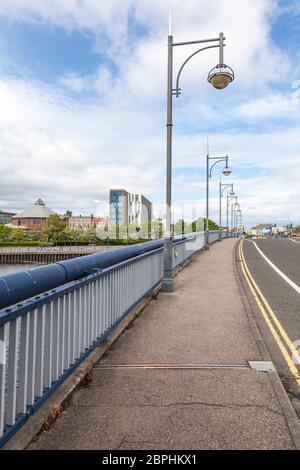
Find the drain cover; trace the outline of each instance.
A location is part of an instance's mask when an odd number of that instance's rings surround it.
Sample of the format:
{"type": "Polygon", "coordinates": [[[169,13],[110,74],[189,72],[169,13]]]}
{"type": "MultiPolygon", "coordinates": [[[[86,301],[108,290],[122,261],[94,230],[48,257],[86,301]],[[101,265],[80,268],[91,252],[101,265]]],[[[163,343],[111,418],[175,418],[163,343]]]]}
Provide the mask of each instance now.
{"type": "Polygon", "coordinates": [[[250,368],[257,371],[263,372],[274,371],[276,370],[274,364],[270,361],[248,361],[250,368]]]}

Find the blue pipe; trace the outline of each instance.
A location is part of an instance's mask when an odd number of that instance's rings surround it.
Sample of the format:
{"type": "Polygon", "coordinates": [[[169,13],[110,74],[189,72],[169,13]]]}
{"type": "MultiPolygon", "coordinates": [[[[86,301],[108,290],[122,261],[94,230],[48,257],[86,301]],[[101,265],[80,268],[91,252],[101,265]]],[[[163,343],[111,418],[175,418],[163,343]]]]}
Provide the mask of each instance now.
{"type": "Polygon", "coordinates": [[[22,301],[71,281],[79,279],[90,274],[96,269],[104,269],[140,255],[147,252],[163,247],[163,240],[157,240],[134,245],[107,252],[103,252],[75,258],[73,259],[27,270],[0,277],[0,309],[10,306],[22,301]]]}
{"type": "MultiPolygon", "coordinates": [[[[151,251],[162,248],[164,244],[164,240],[154,240],[117,249],[110,251],[88,255],[67,260],[40,267],[34,268],[0,277],[0,309],[10,306],[39,294],[50,290],[71,281],[77,280],[90,274],[97,269],[104,269],[151,251]]],[[[177,236],[173,238],[173,244],[188,237],[184,236],[177,236]]]]}

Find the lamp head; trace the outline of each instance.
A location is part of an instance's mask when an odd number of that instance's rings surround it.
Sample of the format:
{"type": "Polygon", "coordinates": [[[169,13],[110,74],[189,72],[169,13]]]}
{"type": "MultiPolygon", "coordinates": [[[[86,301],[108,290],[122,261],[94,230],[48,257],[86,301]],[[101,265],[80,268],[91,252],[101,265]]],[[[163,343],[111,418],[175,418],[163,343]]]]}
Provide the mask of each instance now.
{"type": "Polygon", "coordinates": [[[226,176],[231,176],[229,175],[233,172],[232,171],[228,166],[227,164],[223,171],[223,175],[226,176]]]}
{"type": "Polygon", "coordinates": [[[214,88],[219,89],[223,89],[227,87],[234,79],[234,73],[232,69],[224,64],[219,64],[211,70],[208,75],[208,82],[212,84],[214,88]]]}
{"type": "Polygon", "coordinates": [[[230,196],[234,196],[235,194],[236,193],[232,190],[234,189],[232,189],[229,194],[230,196]]]}

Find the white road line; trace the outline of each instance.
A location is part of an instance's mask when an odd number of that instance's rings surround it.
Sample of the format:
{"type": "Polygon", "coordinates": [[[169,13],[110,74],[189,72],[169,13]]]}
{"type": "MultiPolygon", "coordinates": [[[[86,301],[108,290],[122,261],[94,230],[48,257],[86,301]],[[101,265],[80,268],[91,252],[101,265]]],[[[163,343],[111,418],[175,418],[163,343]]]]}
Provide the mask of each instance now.
{"type": "Polygon", "coordinates": [[[253,242],[257,250],[261,255],[276,272],[298,293],[300,294],[300,287],[287,277],[277,266],[273,264],[270,260],[260,249],[257,245],[256,242],[253,242]]]}
{"type": "Polygon", "coordinates": [[[300,244],[300,242],[289,238],[287,239],[290,240],[292,242],[297,243],[295,244],[300,244]]]}

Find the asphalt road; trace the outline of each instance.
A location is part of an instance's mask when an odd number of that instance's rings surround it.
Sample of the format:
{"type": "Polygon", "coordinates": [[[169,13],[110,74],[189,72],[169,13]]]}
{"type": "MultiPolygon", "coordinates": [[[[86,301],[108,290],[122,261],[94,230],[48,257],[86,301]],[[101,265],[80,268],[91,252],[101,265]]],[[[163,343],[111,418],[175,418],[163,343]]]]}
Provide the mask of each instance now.
{"type": "MultiPolygon", "coordinates": [[[[300,243],[291,241],[290,239],[256,239],[252,241],[246,240],[243,243],[243,251],[246,263],[251,274],[261,292],[266,299],[281,325],[283,330],[300,353],[299,345],[295,342],[300,340],[300,291],[295,290],[300,288],[300,243]],[[268,262],[257,249],[256,245],[272,264],[279,269],[283,275],[287,277],[285,280],[268,262]],[[294,288],[289,282],[294,283],[294,288]]],[[[262,314],[252,293],[252,304],[260,330],[269,350],[270,355],[300,417],[300,386],[291,372],[288,362],[283,353],[262,314]]],[[[296,363],[296,369],[300,373],[300,367],[296,363]]],[[[279,335],[284,345],[286,344],[279,332],[279,335]]],[[[291,358],[292,354],[288,351],[291,358]]]]}

